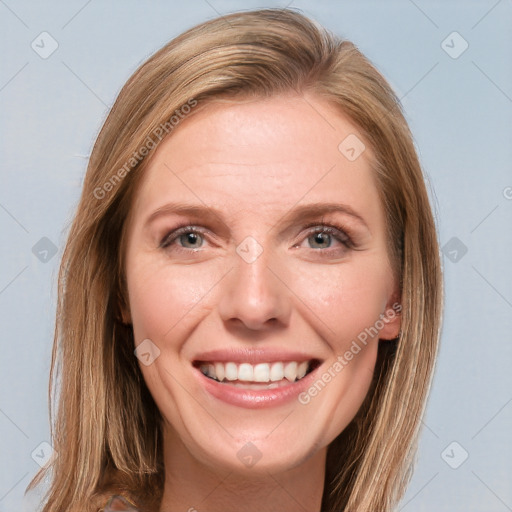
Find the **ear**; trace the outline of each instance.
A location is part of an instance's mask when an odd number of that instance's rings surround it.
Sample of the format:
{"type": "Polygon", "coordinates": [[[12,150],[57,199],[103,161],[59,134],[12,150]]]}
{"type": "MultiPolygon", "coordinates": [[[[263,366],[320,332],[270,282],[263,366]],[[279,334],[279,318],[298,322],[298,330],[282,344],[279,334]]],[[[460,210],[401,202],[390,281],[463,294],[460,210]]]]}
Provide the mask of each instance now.
{"type": "Polygon", "coordinates": [[[126,292],[123,293],[122,291],[118,289],[117,296],[117,312],[116,316],[121,323],[128,325],[132,325],[132,319],[126,292]]]}
{"type": "Polygon", "coordinates": [[[128,307],[122,307],[121,310],[121,320],[123,324],[127,325],[131,325],[132,322],[131,315],[128,307]]]}
{"type": "Polygon", "coordinates": [[[385,340],[392,340],[396,338],[400,335],[401,323],[401,317],[402,307],[400,299],[400,295],[397,292],[392,294],[386,305],[386,309],[381,315],[381,320],[384,325],[379,334],[379,338],[385,340]]]}

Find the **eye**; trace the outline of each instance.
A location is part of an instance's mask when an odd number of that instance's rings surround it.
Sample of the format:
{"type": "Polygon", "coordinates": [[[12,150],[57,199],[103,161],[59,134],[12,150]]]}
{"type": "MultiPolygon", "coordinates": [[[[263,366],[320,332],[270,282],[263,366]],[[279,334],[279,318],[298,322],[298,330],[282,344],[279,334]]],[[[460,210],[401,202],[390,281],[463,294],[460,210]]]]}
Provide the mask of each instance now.
{"type": "MultiPolygon", "coordinates": [[[[302,243],[308,242],[309,248],[320,255],[331,256],[335,253],[342,254],[348,250],[354,248],[354,244],[342,227],[325,224],[317,224],[313,223],[304,227],[307,228],[313,227],[302,243]]],[[[206,235],[208,230],[194,225],[184,225],[173,230],[164,236],[159,245],[160,248],[189,254],[193,254],[203,248],[206,241],[206,235]]],[[[302,244],[300,243],[293,246],[295,248],[299,248],[302,244]]]]}
{"type": "Polygon", "coordinates": [[[178,240],[187,248],[194,249],[198,248],[198,244],[202,239],[202,235],[198,233],[190,231],[190,232],[185,233],[178,236],[178,240]]]}
{"type": "MultiPolygon", "coordinates": [[[[320,252],[330,252],[334,251],[343,252],[354,247],[351,239],[341,227],[329,225],[323,225],[313,224],[314,228],[309,231],[309,235],[303,240],[308,242],[310,248],[317,250],[322,249],[320,252]]],[[[295,247],[301,247],[298,243],[295,247]]],[[[312,227],[309,225],[305,227],[312,227]]]]}
{"type": "Polygon", "coordinates": [[[318,247],[323,249],[326,248],[330,247],[332,244],[332,235],[324,230],[316,232],[308,237],[308,241],[313,241],[313,244],[317,244],[322,245],[322,247],[318,247]]]}
{"type": "Polygon", "coordinates": [[[204,231],[199,227],[187,225],[174,230],[167,234],[162,240],[159,245],[160,248],[168,248],[176,244],[175,250],[193,251],[201,248],[204,241],[204,231]]]}

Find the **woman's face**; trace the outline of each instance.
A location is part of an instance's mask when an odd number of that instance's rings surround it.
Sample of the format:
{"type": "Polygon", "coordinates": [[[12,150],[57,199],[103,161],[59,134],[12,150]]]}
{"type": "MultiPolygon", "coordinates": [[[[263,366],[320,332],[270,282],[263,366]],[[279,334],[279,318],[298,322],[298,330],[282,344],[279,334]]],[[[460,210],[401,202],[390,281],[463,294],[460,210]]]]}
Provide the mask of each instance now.
{"type": "Polygon", "coordinates": [[[399,298],[388,255],[384,212],[369,164],[370,148],[363,149],[355,128],[327,102],[314,95],[290,96],[262,100],[211,103],[184,121],[158,148],[139,188],[129,219],[126,262],[129,306],[125,319],[132,321],[140,366],[149,389],[165,420],[164,433],[167,446],[210,466],[234,470],[268,471],[295,467],[314,455],[325,454],[326,447],[355,416],[369,388],[378,350],[378,338],[395,338],[399,329],[399,318],[381,320],[399,298]]]}

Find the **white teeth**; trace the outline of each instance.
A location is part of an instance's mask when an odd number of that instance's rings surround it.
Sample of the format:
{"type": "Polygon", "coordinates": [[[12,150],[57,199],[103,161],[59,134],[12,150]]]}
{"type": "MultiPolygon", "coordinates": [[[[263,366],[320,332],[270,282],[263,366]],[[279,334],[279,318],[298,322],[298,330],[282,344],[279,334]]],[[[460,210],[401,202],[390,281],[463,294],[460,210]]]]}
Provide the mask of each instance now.
{"type": "Polygon", "coordinates": [[[254,373],[252,364],[244,363],[239,365],[238,372],[238,380],[245,381],[252,381],[253,379],[253,375],[254,373]]]}
{"type": "Polygon", "coordinates": [[[231,381],[237,380],[238,376],[238,370],[237,365],[233,362],[229,362],[225,364],[225,379],[231,381]]]}
{"type": "Polygon", "coordinates": [[[225,376],[225,367],[223,363],[215,363],[215,378],[220,381],[224,380],[225,376]]]}
{"type": "Polygon", "coordinates": [[[300,379],[304,377],[307,372],[308,367],[308,363],[306,360],[298,365],[297,372],[297,378],[300,379]]]}
{"type": "Polygon", "coordinates": [[[268,382],[270,379],[270,367],[268,363],[261,363],[254,366],[253,375],[253,380],[256,382],[268,382]]]}
{"type": "Polygon", "coordinates": [[[294,360],[290,363],[286,363],[285,367],[284,368],[284,375],[290,382],[294,382],[297,377],[297,364],[294,360]]]}
{"type": "Polygon", "coordinates": [[[297,362],[290,362],[285,365],[284,370],[284,375],[290,382],[294,382],[296,380],[297,376],[297,362]]]}
{"type": "Polygon", "coordinates": [[[308,361],[297,362],[293,361],[290,362],[259,363],[255,365],[248,363],[242,363],[238,365],[233,362],[228,362],[202,363],[199,370],[205,375],[220,382],[225,381],[238,381],[250,383],[276,383],[285,379],[290,382],[294,382],[304,377],[308,371],[309,365],[308,361]]]}
{"type": "Polygon", "coordinates": [[[277,363],[273,363],[270,369],[270,380],[273,381],[279,381],[283,379],[284,377],[284,366],[282,362],[275,362],[277,363]]]}

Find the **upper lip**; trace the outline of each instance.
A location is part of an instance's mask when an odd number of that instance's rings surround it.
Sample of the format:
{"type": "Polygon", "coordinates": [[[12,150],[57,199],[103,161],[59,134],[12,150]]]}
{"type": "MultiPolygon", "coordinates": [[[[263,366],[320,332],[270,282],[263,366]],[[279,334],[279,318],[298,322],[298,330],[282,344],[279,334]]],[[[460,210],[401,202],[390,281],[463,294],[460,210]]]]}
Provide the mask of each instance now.
{"type": "Polygon", "coordinates": [[[298,362],[316,360],[321,361],[321,359],[313,355],[301,352],[275,348],[276,349],[247,349],[240,348],[236,349],[220,349],[203,352],[196,355],[193,360],[194,363],[209,362],[219,362],[249,363],[251,364],[294,361],[298,362]]]}

